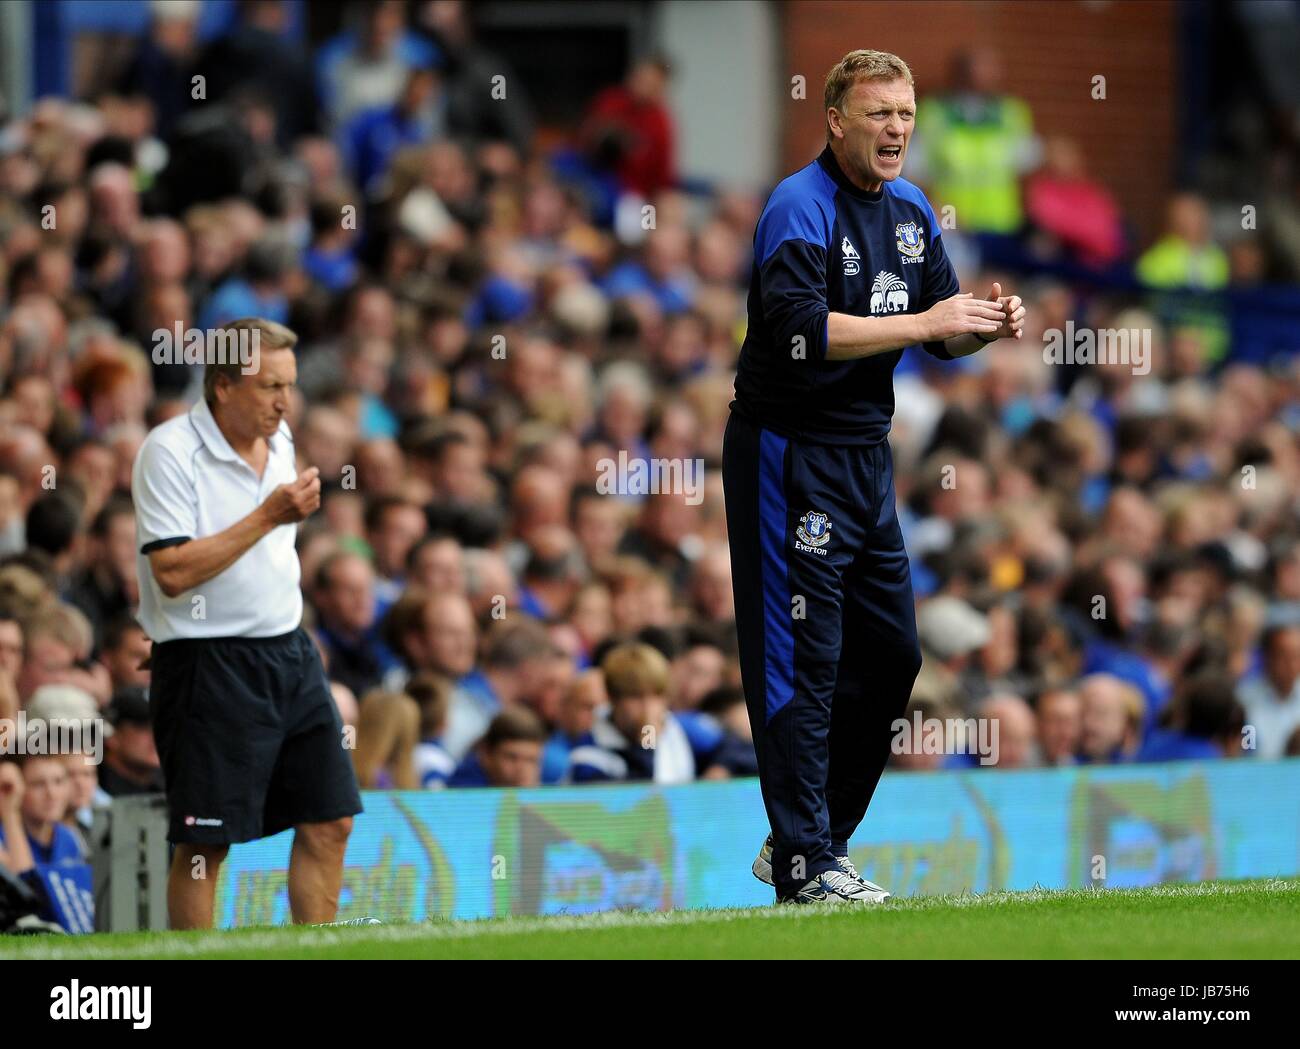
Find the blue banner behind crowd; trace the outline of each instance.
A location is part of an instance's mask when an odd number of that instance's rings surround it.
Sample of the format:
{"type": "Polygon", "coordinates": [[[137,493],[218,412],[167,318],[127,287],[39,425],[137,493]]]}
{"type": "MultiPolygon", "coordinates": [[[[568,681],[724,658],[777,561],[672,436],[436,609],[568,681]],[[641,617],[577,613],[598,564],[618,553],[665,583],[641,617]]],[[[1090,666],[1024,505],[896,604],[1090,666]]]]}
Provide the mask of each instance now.
{"type": "MultiPolygon", "coordinates": [[[[771,903],[771,890],[754,879],[749,866],[768,829],[755,779],[667,787],[634,786],[368,793],[348,848],[341,918],[369,915],[392,921],[701,907],[753,906],[771,903]]],[[[1164,882],[1293,875],[1300,871],[1300,758],[1276,762],[1250,760],[1018,772],[990,771],[886,774],[866,822],[851,843],[851,855],[865,876],[903,895],[1078,887],[1134,887],[1164,882]]],[[[222,928],[288,922],[286,876],[291,834],[232,848],[218,887],[218,923],[222,928]]]]}

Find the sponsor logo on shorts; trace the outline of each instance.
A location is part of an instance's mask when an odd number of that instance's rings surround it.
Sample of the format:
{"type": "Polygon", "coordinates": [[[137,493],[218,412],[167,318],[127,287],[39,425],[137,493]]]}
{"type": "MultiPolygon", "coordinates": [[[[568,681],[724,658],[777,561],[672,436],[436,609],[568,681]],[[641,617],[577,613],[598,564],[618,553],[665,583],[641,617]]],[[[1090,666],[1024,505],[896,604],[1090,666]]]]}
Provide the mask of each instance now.
{"type": "Polygon", "coordinates": [[[814,511],[810,511],[802,515],[796,530],[796,538],[794,544],[796,550],[826,556],[827,552],[825,548],[829,541],[832,525],[827,514],[814,511]]]}
{"type": "Polygon", "coordinates": [[[185,817],[186,826],[206,826],[213,827],[222,826],[223,822],[221,819],[200,817],[190,816],[185,817]]]}

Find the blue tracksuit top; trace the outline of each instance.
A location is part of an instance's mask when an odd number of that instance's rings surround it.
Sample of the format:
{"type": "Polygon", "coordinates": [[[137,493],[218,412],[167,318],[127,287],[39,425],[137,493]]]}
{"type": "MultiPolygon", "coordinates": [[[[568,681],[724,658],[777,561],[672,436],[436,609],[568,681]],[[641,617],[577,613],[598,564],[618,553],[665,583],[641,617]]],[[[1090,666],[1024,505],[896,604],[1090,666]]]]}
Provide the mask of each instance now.
{"type": "MultiPolygon", "coordinates": [[[[865,317],[920,313],[960,291],[956,274],[945,252],[933,209],[919,188],[901,178],[884,183],[881,191],[867,194],[846,178],[828,146],[814,162],[780,182],[766,203],[754,235],[754,258],[748,302],[748,328],[739,359],[734,409],[755,424],[791,439],[824,444],[874,444],[886,437],[894,409],[893,372],[903,350],[848,361],[826,361],[828,313],[836,312],[865,317]]],[[[950,359],[940,341],[923,347],[935,357],[950,359]]]]}

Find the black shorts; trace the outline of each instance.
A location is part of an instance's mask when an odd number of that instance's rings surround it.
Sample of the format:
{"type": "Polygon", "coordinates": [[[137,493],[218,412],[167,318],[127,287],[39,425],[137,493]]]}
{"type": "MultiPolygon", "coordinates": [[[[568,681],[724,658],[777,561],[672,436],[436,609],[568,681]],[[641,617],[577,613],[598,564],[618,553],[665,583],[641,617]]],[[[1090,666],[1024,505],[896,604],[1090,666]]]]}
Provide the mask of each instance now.
{"type": "Polygon", "coordinates": [[[155,644],[152,651],[151,718],[164,776],[169,815],[169,838],[173,843],[230,844],[265,837],[302,823],[324,822],[358,814],[362,808],[350,753],[344,747],[343,727],[317,651],[308,634],[301,627],[288,634],[264,638],[181,639],[155,644]]]}

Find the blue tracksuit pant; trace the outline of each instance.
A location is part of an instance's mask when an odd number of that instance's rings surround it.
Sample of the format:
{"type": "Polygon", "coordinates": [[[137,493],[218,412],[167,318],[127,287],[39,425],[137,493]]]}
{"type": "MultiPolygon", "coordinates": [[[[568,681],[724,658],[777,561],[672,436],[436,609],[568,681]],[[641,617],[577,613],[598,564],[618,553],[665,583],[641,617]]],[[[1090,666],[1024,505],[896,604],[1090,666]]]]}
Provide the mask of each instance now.
{"type": "Polygon", "coordinates": [[[820,872],[833,869],[866,811],[889,754],[893,720],[903,717],[921,663],[909,566],[896,513],[891,451],[887,439],[871,445],[805,444],[757,426],[733,411],[724,439],[723,471],[743,680],[757,754],[763,796],[774,839],[773,872],[778,896],[787,896],[820,872]]]}

